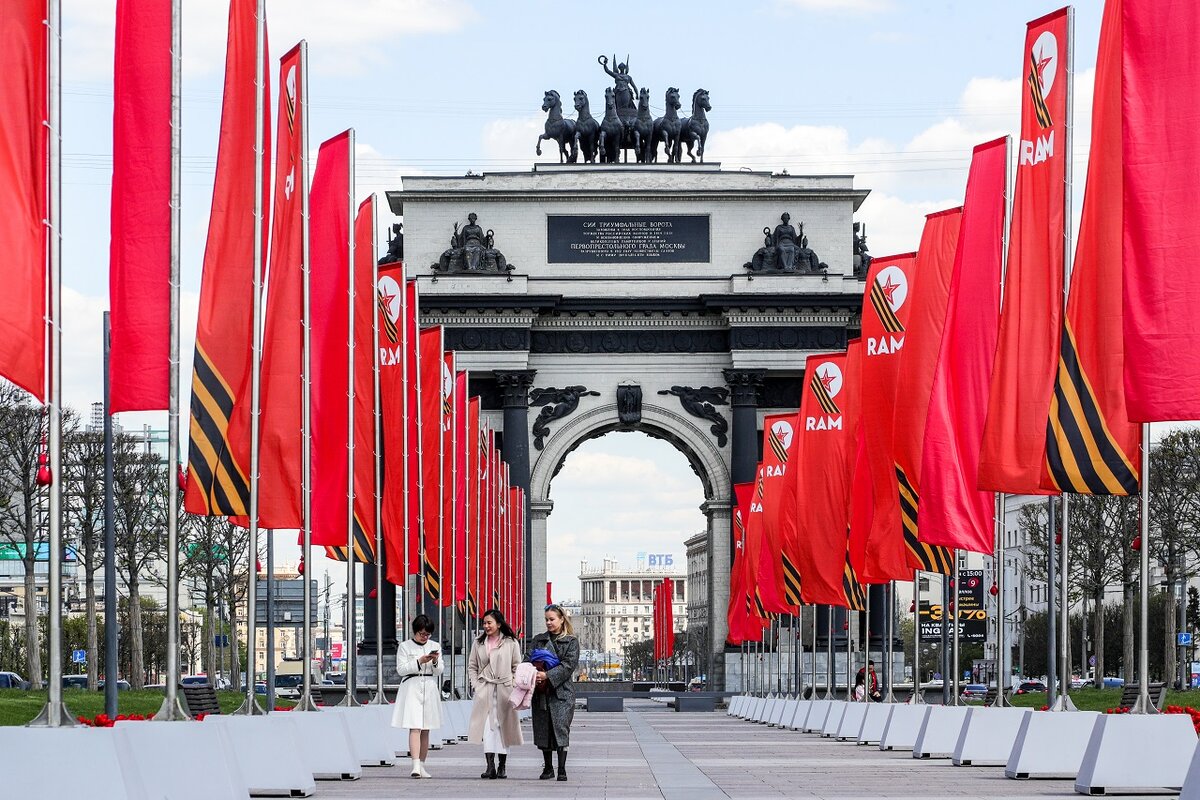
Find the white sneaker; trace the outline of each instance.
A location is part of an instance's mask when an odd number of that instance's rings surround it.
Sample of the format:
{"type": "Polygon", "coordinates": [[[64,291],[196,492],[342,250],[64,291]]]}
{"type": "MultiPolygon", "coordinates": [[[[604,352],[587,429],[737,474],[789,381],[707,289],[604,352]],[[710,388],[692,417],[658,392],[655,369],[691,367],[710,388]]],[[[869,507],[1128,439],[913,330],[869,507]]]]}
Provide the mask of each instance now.
{"type": "Polygon", "coordinates": [[[421,778],[423,771],[420,760],[413,757],[412,762],[411,778],[421,778]]]}
{"type": "Polygon", "coordinates": [[[425,770],[423,762],[418,761],[418,767],[421,779],[422,778],[428,779],[433,777],[425,770]]]}

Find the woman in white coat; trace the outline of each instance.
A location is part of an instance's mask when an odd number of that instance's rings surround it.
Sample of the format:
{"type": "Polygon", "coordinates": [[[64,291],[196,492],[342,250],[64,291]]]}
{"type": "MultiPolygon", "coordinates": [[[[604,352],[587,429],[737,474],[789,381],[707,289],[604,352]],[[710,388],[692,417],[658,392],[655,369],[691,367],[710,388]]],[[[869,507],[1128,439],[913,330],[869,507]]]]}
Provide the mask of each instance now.
{"type": "Polygon", "coordinates": [[[401,677],[401,684],[397,693],[392,722],[393,727],[409,729],[409,750],[413,761],[411,773],[412,778],[431,778],[424,766],[430,743],[430,731],[438,729],[442,723],[440,677],[444,671],[439,644],[431,639],[434,628],[433,621],[422,613],[412,621],[412,638],[401,643],[397,652],[397,672],[401,677]]]}
{"type": "Polygon", "coordinates": [[[499,610],[491,609],[482,617],[482,631],[471,650],[468,666],[468,675],[475,694],[468,730],[468,742],[483,743],[487,770],[480,776],[484,779],[506,779],[506,763],[508,748],[522,744],[523,738],[517,713],[510,700],[515,672],[522,659],[521,649],[515,634],[499,610]]]}

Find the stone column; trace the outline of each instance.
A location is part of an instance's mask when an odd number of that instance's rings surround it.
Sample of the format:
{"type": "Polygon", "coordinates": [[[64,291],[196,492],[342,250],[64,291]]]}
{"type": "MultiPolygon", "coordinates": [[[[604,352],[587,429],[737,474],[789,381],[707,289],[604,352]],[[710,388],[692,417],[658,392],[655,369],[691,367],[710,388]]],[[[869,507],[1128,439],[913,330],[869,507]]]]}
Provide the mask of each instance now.
{"type": "Polygon", "coordinates": [[[757,392],[763,383],[766,370],[726,369],[723,374],[730,390],[730,403],[732,411],[731,430],[731,477],[734,484],[752,482],[755,478],[755,471],[758,459],[757,392]]]}
{"type": "MultiPolygon", "coordinates": [[[[529,630],[531,634],[541,630],[537,625],[541,621],[545,594],[544,588],[547,580],[547,519],[553,508],[553,502],[549,500],[535,500],[531,502],[529,519],[531,548],[528,561],[528,568],[534,592],[529,599],[529,612],[534,622],[534,627],[529,630]]],[[[555,587],[555,594],[561,597],[566,596],[562,592],[572,593],[565,587],[555,587]]]]}
{"type": "MultiPolygon", "coordinates": [[[[502,458],[508,464],[511,485],[524,489],[526,502],[525,517],[529,519],[530,462],[529,451],[528,396],[536,370],[527,369],[523,370],[495,370],[494,374],[502,394],[503,424],[502,458]]],[[[532,590],[531,570],[527,569],[524,577],[527,610],[525,624],[527,633],[532,631],[532,611],[536,598],[532,590]]],[[[526,564],[529,565],[533,547],[528,524],[524,533],[526,564]]]]}
{"type": "Polygon", "coordinates": [[[706,600],[709,608],[708,626],[710,662],[707,668],[708,688],[726,688],[725,677],[725,643],[728,633],[726,612],[729,602],[730,580],[732,553],[729,546],[732,528],[731,521],[732,504],[727,501],[706,501],[700,508],[707,518],[708,545],[708,583],[706,600]]]}

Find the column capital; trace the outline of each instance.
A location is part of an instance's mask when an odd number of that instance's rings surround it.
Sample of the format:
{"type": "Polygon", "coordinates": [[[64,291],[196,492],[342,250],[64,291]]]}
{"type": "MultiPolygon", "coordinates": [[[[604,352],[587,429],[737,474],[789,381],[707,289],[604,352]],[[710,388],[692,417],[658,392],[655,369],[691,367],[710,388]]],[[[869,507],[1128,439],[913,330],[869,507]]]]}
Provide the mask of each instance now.
{"type": "Polygon", "coordinates": [[[725,369],[723,371],[726,382],[730,388],[731,396],[730,400],[731,406],[758,406],[757,391],[763,385],[767,370],[761,369],[725,369]]]}
{"type": "Polygon", "coordinates": [[[494,370],[493,373],[501,390],[503,408],[528,408],[528,394],[537,371],[533,369],[524,370],[494,370]]]}

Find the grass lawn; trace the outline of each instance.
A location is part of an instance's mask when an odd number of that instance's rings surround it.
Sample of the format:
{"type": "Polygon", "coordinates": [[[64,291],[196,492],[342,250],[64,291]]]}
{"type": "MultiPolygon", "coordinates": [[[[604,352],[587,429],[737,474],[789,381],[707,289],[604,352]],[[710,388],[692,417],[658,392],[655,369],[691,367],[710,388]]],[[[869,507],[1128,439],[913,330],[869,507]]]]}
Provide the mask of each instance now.
{"type": "MultiPolygon", "coordinates": [[[[1097,689],[1093,688],[1070,689],[1069,696],[1078,709],[1102,712],[1119,704],[1122,692],[1120,688],[1097,689]]],[[[1168,690],[1166,698],[1167,705],[1190,706],[1200,708],[1200,691],[1178,691],[1168,690]]],[[[1012,697],[1013,706],[1040,708],[1046,704],[1047,693],[1032,693],[1012,697]]]]}
{"type": "MultiPolygon", "coordinates": [[[[4,689],[0,691],[0,725],[23,725],[33,720],[47,702],[47,693],[4,689]]],[[[163,690],[129,690],[118,692],[118,711],[122,714],[154,715],[160,707],[163,699],[163,690]]],[[[105,700],[103,691],[90,692],[84,689],[63,689],[64,702],[73,716],[93,718],[104,711],[105,700]]],[[[218,691],[218,697],[223,713],[232,713],[240,706],[244,698],[243,693],[228,691],[218,691]]],[[[278,700],[280,706],[293,705],[290,701],[278,700]]],[[[259,700],[265,704],[265,697],[259,700]]]]}

